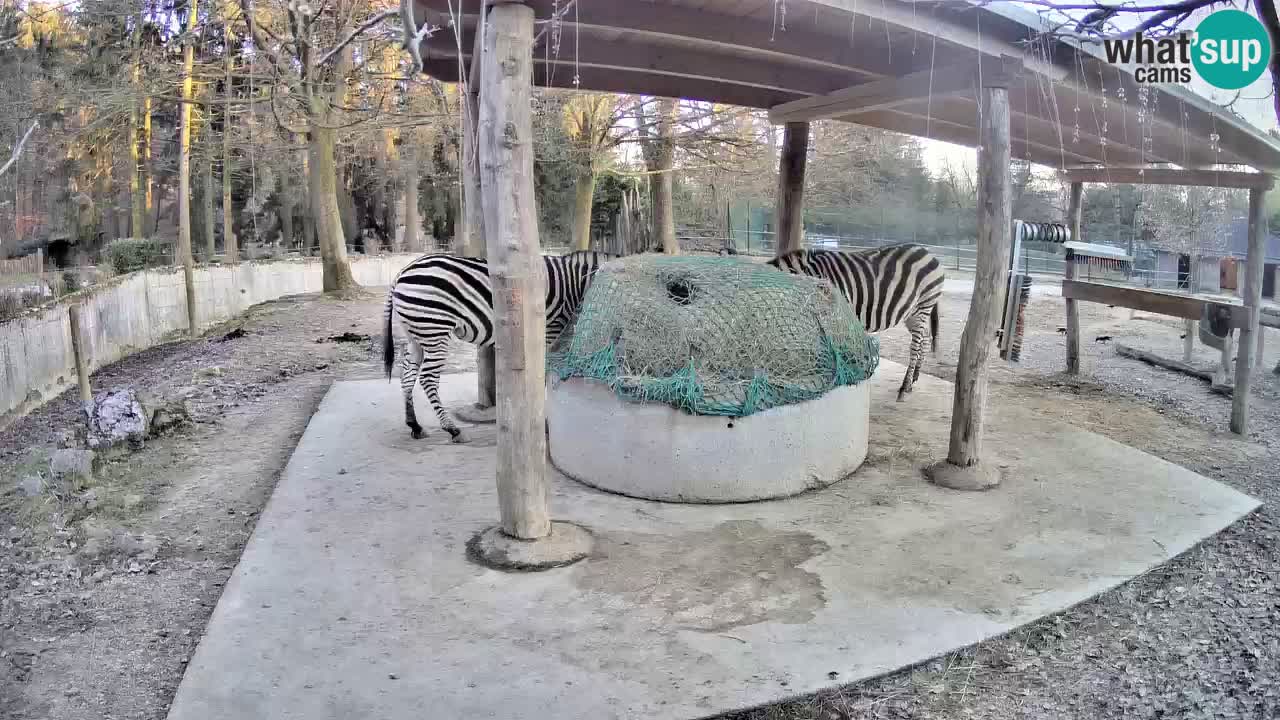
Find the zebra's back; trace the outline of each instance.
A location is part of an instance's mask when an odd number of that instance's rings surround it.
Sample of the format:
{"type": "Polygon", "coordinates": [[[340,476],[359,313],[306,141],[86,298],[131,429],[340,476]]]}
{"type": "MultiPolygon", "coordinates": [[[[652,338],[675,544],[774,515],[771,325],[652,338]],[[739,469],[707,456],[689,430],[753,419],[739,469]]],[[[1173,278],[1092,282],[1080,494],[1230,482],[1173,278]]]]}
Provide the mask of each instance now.
{"type": "Polygon", "coordinates": [[[865,250],[849,251],[818,249],[802,249],[791,252],[768,262],[782,270],[824,278],[834,284],[849,301],[868,332],[879,332],[896,325],[912,314],[935,306],[940,298],[945,275],[940,262],[923,245],[908,243],[865,250]]]}
{"type": "Polygon", "coordinates": [[[493,334],[492,289],[486,260],[441,254],[427,254],[416,259],[402,269],[393,281],[390,291],[395,310],[407,332],[416,337],[433,335],[442,332],[455,333],[462,339],[479,344],[489,343],[493,334]]]}

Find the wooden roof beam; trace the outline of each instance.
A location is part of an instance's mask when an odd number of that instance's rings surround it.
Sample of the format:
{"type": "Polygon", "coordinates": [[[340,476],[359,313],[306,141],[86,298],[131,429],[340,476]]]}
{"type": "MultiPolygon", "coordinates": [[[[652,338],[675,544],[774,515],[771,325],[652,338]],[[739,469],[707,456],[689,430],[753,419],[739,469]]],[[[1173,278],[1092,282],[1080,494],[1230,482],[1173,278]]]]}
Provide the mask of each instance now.
{"type": "Polygon", "coordinates": [[[944,97],[973,91],[984,74],[988,77],[999,75],[1012,76],[1020,74],[1023,68],[1021,60],[1011,56],[1000,58],[986,58],[980,63],[919,71],[898,77],[885,78],[849,87],[819,96],[800,99],[770,108],[770,121],[775,124],[835,118],[886,109],[932,97],[944,97]]]}
{"type": "MultiPolygon", "coordinates": [[[[901,61],[890,58],[878,47],[849,42],[845,37],[838,38],[808,32],[778,31],[771,22],[763,22],[751,17],[736,16],[665,3],[631,1],[621,2],[580,2],[574,11],[563,18],[561,36],[568,47],[571,39],[580,39],[598,31],[620,31],[648,42],[695,45],[707,51],[813,68],[824,68],[837,71],[854,71],[876,77],[898,74],[901,61]]],[[[416,6],[427,10],[433,22],[447,23],[451,3],[447,0],[416,0],[416,6]]],[[[553,0],[524,0],[535,9],[538,19],[550,18],[554,5],[553,0]]],[[[468,2],[461,24],[473,29],[477,16],[468,2]]],[[[928,63],[928,56],[921,52],[919,62],[928,63]]],[[[548,42],[549,34],[541,41],[548,42]]]]}
{"type": "Polygon", "coordinates": [[[1271,174],[1236,171],[1193,170],[1170,168],[1103,167],[1091,168],[1072,168],[1064,172],[1064,179],[1069,182],[1142,184],[1151,185],[1174,185],[1269,190],[1273,187],[1274,178],[1271,174]]]}
{"type": "Polygon", "coordinates": [[[886,109],[932,96],[944,96],[970,91],[978,79],[973,68],[951,68],[942,72],[920,71],[900,77],[886,78],[846,88],[822,95],[800,99],[769,108],[770,123],[808,122],[886,109]]]}

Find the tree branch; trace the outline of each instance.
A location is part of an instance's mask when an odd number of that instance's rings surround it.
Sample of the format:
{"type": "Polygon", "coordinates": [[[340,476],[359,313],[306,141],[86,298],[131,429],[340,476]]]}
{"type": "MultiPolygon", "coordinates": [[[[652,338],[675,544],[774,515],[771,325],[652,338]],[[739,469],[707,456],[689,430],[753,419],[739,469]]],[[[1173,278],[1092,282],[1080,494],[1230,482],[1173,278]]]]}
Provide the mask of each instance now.
{"type": "Polygon", "coordinates": [[[315,66],[321,66],[327,64],[348,45],[361,34],[388,19],[400,14],[400,10],[391,10],[378,13],[355,28],[344,38],[332,48],[326,52],[316,61],[315,66]]]}
{"type": "Polygon", "coordinates": [[[23,136],[16,145],[10,158],[3,166],[0,166],[0,177],[6,174],[16,163],[24,149],[24,147],[30,137],[39,124],[39,120],[35,120],[23,136]]]}

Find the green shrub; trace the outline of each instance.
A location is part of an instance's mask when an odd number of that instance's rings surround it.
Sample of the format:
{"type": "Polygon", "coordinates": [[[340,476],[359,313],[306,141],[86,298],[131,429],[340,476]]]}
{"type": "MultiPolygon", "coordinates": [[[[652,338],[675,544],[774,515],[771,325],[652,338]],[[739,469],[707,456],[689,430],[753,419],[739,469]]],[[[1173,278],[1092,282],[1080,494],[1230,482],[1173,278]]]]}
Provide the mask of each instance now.
{"type": "Polygon", "coordinates": [[[168,245],[158,240],[123,238],[112,241],[107,245],[106,252],[109,263],[116,273],[123,274],[147,268],[162,266],[170,263],[171,253],[168,245]]]}

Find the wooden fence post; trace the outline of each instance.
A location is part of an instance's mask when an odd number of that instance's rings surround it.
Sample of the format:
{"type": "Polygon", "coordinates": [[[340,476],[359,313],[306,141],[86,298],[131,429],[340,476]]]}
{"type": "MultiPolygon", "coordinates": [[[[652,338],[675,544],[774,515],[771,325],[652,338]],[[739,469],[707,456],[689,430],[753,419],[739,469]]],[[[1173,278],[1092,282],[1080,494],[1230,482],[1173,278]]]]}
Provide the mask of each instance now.
{"type": "Polygon", "coordinates": [[[497,484],[502,523],[479,534],[467,545],[471,559],[496,567],[526,569],[552,567],[576,561],[590,552],[591,538],[587,531],[567,523],[551,523],[548,510],[547,439],[545,427],[545,296],[534,193],[532,128],[530,103],[534,12],[524,4],[491,0],[484,32],[478,138],[484,224],[495,317],[497,396],[497,484]]]}
{"type": "MultiPolygon", "coordinates": [[[[1080,370],[1080,333],[1078,305],[1076,300],[1070,298],[1066,300],[1066,373],[1072,375],[1078,375],[1080,370]]],[[[1083,182],[1071,182],[1067,219],[1070,225],[1072,241],[1081,242],[1081,237],[1083,194],[1083,182]]],[[[1066,250],[1065,278],[1072,281],[1075,277],[1075,266],[1071,250],[1066,250]]]]}
{"type": "Polygon", "coordinates": [[[69,320],[72,347],[81,402],[86,403],[92,402],[92,394],[89,377],[87,350],[83,333],[83,326],[81,313],[82,307],[78,302],[68,306],[69,320]]]}
{"type": "Polygon", "coordinates": [[[949,450],[947,458],[934,464],[926,471],[932,481],[942,486],[960,490],[983,490],[999,485],[1000,470],[993,461],[980,465],[984,414],[988,387],[988,363],[1000,314],[999,307],[1010,257],[1012,224],[1010,112],[1008,88],[1022,63],[1007,57],[1004,71],[989,73],[983,80],[979,136],[978,177],[977,264],[970,310],[962,336],[956,374],[949,450]]]}

